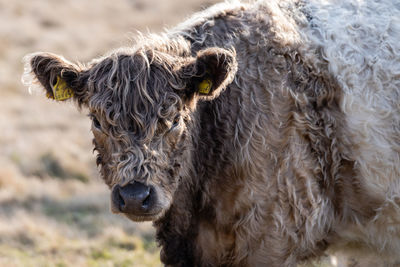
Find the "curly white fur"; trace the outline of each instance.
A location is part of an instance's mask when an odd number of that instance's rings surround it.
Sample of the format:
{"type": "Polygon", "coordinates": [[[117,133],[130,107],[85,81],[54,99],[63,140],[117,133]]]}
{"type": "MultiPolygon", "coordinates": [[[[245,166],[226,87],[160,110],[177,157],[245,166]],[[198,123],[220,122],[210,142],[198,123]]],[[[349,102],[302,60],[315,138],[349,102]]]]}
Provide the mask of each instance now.
{"type": "Polygon", "coordinates": [[[306,3],[303,10],[309,15],[310,22],[300,30],[304,41],[303,53],[311,64],[323,66],[334,76],[341,86],[343,91],[340,107],[345,115],[348,127],[347,139],[343,140],[346,153],[342,156],[355,160],[355,167],[371,192],[378,197],[386,199],[385,203],[378,211],[374,220],[365,225],[360,225],[355,229],[342,229],[342,237],[349,240],[359,239],[380,251],[390,251],[396,255],[400,250],[400,66],[400,2],[395,0],[384,0],[380,1],[370,0],[345,0],[317,1],[311,0],[306,3]],[[323,60],[316,60],[316,55],[320,55],[323,60]]]}

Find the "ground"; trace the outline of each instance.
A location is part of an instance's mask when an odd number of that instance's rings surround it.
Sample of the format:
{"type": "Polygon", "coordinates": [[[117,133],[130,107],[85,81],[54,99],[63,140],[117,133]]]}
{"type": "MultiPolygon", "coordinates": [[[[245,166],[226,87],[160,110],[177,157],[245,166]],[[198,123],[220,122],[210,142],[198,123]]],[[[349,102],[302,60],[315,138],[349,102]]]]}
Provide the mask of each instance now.
{"type": "Polygon", "coordinates": [[[217,0],[112,0],[68,0],[63,1],[45,0],[0,0],[0,195],[0,266],[160,266],[158,249],[154,241],[154,233],[150,223],[134,223],[109,211],[109,191],[99,176],[92,151],[89,121],[84,110],[79,113],[71,103],[58,103],[45,99],[42,94],[30,94],[20,81],[23,70],[22,59],[25,54],[38,51],[46,51],[64,55],[67,59],[85,62],[114,48],[130,45],[136,32],[159,32],[165,27],[171,27],[193,12],[211,5],[217,0]]]}

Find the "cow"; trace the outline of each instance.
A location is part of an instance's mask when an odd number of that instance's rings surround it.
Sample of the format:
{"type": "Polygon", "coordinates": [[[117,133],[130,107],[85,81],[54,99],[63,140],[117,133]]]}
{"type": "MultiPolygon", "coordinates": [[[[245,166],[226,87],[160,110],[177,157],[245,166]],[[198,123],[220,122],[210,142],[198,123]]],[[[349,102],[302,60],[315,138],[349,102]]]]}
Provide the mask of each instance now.
{"type": "Polygon", "coordinates": [[[196,14],[181,24],[160,34],[139,36],[132,46],[115,50],[86,64],[69,62],[61,56],[49,53],[35,53],[27,56],[23,81],[29,86],[38,87],[52,99],[59,100],[72,99],[78,106],[88,110],[92,123],[93,141],[102,178],[111,190],[111,210],[135,221],[153,221],[161,251],[161,261],[167,266],[292,266],[340,250],[396,260],[400,258],[400,6],[397,0],[282,0],[252,2],[227,2],[218,4],[196,14]]]}

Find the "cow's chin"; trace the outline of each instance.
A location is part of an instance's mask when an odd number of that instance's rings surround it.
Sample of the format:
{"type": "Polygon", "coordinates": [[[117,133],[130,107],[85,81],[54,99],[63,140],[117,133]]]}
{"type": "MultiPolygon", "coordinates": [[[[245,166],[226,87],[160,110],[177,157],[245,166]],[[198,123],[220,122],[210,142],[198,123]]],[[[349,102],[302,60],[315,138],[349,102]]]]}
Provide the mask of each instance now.
{"type": "Polygon", "coordinates": [[[163,210],[155,214],[141,215],[140,216],[132,214],[124,213],[123,215],[129,219],[135,222],[136,222],[155,221],[161,218],[162,218],[165,213],[163,210]]]}
{"type": "Polygon", "coordinates": [[[151,213],[147,214],[142,214],[140,215],[128,213],[123,213],[123,215],[127,217],[129,219],[135,222],[156,221],[164,217],[165,214],[169,207],[169,204],[168,206],[164,206],[160,203],[157,207],[152,210],[151,213]]]}

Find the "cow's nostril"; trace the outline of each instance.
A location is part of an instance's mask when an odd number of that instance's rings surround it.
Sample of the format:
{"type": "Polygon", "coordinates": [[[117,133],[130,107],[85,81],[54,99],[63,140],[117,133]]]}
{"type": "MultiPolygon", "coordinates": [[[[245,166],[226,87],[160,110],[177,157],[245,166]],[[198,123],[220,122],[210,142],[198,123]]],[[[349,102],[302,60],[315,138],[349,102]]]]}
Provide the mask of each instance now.
{"type": "Polygon", "coordinates": [[[112,194],[113,196],[112,198],[113,204],[117,206],[119,211],[140,216],[141,215],[145,215],[151,213],[152,206],[154,206],[155,201],[155,197],[154,190],[150,187],[138,182],[134,182],[133,184],[129,184],[123,187],[118,186],[114,187],[112,194]]]}
{"type": "Polygon", "coordinates": [[[118,194],[118,200],[119,206],[120,208],[125,206],[125,202],[123,198],[122,198],[120,194],[118,194]]]}
{"type": "Polygon", "coordinates": [[[142,204],[142,208],[147,210],[148,209],[151,202],[151,196],[152,192],[151,192],[152,190],[150,189],[149,195],[145,198],[142,204]]]}

